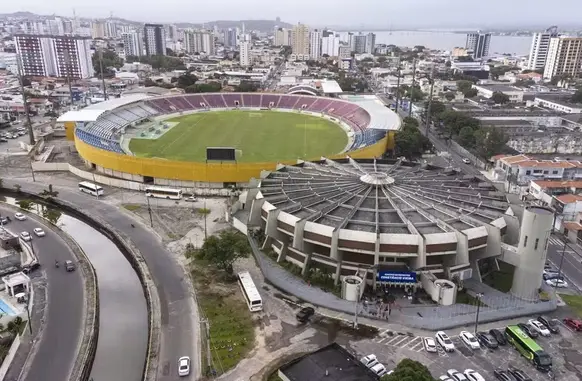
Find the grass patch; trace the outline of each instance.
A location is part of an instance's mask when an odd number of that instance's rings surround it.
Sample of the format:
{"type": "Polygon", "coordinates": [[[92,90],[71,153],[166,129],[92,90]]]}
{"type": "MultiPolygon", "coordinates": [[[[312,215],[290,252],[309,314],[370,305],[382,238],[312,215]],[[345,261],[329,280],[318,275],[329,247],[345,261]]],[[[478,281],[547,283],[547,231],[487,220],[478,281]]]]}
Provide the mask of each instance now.
{"type": "Polygon", "coordinates": [[[513,279],[515,268],[511,265],[501,261],[499,261],[500,271],[494,271],[487,275],[483,280],[484,283],[500,291],[505,293],[509,292],[511,288],[513,283],[513,279]]]}
{"type": "Polygon", "coordinates": [[[133,212],[139,210],[141,207],[141,205],[135,204],[123,204],[122,206],[127,210],[133,212]]]}
{"type": "Polygon", "coordinates": [[[210,214],[210,209],[206,208],[198,208],[197,210],[198,214],[205,215],[206,215],[210,214]]]}
{"type": "Polygon", "coordinates": [[[577,295],[559,294],[559,295],[564,302],[578,315],[578,317],[582,318],[582,296],[577,295]]]}
{"type": "Polygon", "coordinates": [[[487,305],[478,299],[467,293],[466,290],[464,290],[457,293],[456,302],[456,303],[460,304],[464,304],[477,306],[478,305],[482,307],[486,307],[487,305]]]}
{"type": "Polygon", "coordinates": [[[223,374],[237,365],[241,360],[247,356],[254,346],[254,331],[255,321],[245,302],[236,282],[226,277],[224,273],[217,270],[206,262],[191,256],[191,272],[197,291],[198,305],[204,317],[208,319],[210,327],[211,365],[207,364],[207,356],[206,337],[203,338],[203,372],[208,376],[223,374]]]}
{"type": "Polygon", "coordinates": [[[177,125],[156,139],[146,139],[132,138],[129,143],[129,148],[136,156],[147,157],[156,157],[175,160],[202,162],[206,160],[206,147],[234,147],[237,151],[237,162],[269,162],[283,160],[295,160],[299,158],[316,158],[337,154],[344,149],[348,141],[345,131],[335,123],[318,117],[298,113],[269,111],[225,111],[219,112],[196,113],[171,119],[170,122],[177,122],[177,125]]]}

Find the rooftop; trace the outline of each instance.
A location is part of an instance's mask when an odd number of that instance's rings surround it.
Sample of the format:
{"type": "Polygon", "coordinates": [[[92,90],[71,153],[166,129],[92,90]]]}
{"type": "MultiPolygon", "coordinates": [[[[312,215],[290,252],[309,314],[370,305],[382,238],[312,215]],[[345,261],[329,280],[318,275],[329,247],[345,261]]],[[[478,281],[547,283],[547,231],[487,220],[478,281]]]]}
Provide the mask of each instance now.
{"type": "Polygon", "coordinates": [[[538,99],[562,105],[567,107],[578,108],[582,108],[582,104],[577,104],[570,101],[571,94],[568,94],[561,93],[557,94],[545,94],[536,96],[536,99],[538,99]]]}
{"type": "Polygon", "coordinates": [[[279,371],[283,375],[290,381],[317,381],[321,380],[330,381],[377,381],[378,377],[371,371],[364,366],[359,360],[338,344],[333,343],[310,354],[305,355],[282,366],[279,371]]]}
{"type": "Polygon", "coordinates": [[[539,186],[539,187],[543,189],[556,188],[582,188],[582,180],[555,181],[551,180],[533,180],[532,182],[539,186]]]}
{"type": "Polygon", "coordinates": [[[556,196],[555,198],[560,202],[563,204],[567,204],[574,203],[578,201],[582,201],[582,197],[581,195],[567,194],[563,194],[565,195],[556,196]]]}
{"type": "Polygon", "coordinates": [[[496,92],[507,92],[514,91],[512,92],[518,91],[522,91],[516,87],[504,84],[488,84],[486,85],[475,85],[475,87],[477,87],[490,90],[496,92]]]}

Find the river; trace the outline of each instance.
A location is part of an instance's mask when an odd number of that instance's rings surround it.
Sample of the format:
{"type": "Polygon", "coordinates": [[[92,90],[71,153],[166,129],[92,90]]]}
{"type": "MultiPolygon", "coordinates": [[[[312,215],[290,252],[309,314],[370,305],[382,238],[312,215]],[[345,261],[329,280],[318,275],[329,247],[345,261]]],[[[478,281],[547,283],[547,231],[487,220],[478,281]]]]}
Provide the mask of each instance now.
{"type": "MultiPolygon", "coordinates": [[[[433,49],[446,50],[451,50],[455,47],[465,47],[466,38],[465,34],[442,31],[377,31],[379,32],[372,32],[376,34],[376,44],[392,44],[398,46],[414,47],[420,45],[433,49]]],[[[522,36],[497,36],[493,35],[491,38],[490,49],[490,54],[500,54],[507,53],[517,55],[525,55],[529,54],[532,37],[522,36]]],[[[347,32],[340,32],[341,39],[347,42],[347,32]]]]}

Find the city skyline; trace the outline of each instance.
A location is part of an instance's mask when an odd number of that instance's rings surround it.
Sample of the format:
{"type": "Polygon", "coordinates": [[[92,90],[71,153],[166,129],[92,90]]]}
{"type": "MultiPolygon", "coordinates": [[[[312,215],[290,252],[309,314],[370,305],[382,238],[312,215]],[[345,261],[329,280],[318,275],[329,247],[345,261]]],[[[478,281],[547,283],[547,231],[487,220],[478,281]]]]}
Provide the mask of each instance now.
{"type": "Polygon", "coordinates": [[[133,1],[117,2],[113,0],[104,0],[98,3],[81,4],[71,0],[60,0],[48,3],[37,0],[24,0],[17,3],[3,4],[3,13],[24,12],[31,12],[41,15],[56,15],[72,17],[74,8],[78,17],[87,18],[107,18],[112,14],[117,17],[138,22],[183,23],[201,23],[219,20],[240,20],[244,19],[273,20],[277,17],[281,17],[282,21],[294,24],[300,22],[311,25],[321,26],[325,24],[332,26],[369,26],[402,28],[438,27],[463,28],[506,26],[569,25],[580,25],[578,14],[582,11],[582,2],[575,0],[558,0],[559,6],[553,7],[535,7],[530,0],[513,0],[510,7],[506,3],[500,0],[492,0],[486,4],[474,3],[469,7],[462,0],[444,0],[437,3],[430,0],[415,0],[407,2],[382,3],[372,0],[363,0],[355,7],[341,1],[323,0],[314,3],[307,0],[296,0],[291,7],[280,4],[276,7],[264,0],[252,0],[241,6],[239,2],[213,3],[205,5],[204,9],[194,9],[190,18],[183,15],[189,11],[182,1],[170,0],[161,7],[157,4],[139,3],[133,1]],[[569,11],[563,12],[566,7],[569,11]]]}

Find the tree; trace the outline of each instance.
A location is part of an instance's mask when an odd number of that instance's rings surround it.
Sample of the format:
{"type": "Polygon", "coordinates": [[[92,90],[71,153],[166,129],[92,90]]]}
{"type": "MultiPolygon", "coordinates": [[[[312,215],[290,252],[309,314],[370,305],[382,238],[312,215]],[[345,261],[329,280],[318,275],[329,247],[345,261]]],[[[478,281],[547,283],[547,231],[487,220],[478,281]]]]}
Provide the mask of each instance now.
{"type": "Polygon", "coordinates": [[[502,129],[491,127],[487,127],[475,131],[475,142],[477,151],[480,156],[487,159],[502,152],[504,147],[508,140],[508,138],[505,134],[502,129]]]}
{"type": "Polygon", "coordinates": [[[101,75],[101,61],[102,59],[103,76],[107,78],[115,76],[115,71],[112,69],[120,69],[123,65],[123,60],[112,50],[102,50],[102,58],[101,56],[101,52],[97,51],[93,54],[92,59],[93,68],[95,72],[100,79],[101,75]]]}
{"type": "Polygon", "coordinates": [[[419,124],[418,120],[412,117],[408,117],[408,116],[403,119],[403,121],[404,125],[414,127],[418,127],[419,125],[419,124]]]}
{"type": "Polygon", "coordinates": [[[388,59],[384,56],[379,56],[381,57],[378,57],[377,61],[380,63],[386,62],[387,60],[388,59]]]}
{"type": "Polygon", "coordinates": [[[451,101],[455,99],[456,97],[456,96],[455,92],[448,92],[444,94],[445,99],[450,102],[451,101]]]}
{"type": "Polygon", "coordinates": [[[495,92],[492,94],[491,101],[492,99],[495,103],[496,104],[505,104],[509,102],[510,100],[509,96],[501,92],[495,92]]]}
{"type": "Polygon", "coordinates": [[[21,209],[29,211],[32,207],[32,201],[30,200],[19,200],[17,203],[21,209]]]}
{"type": "Polygon", "coordinates": [[[126,59],[129,62],[138,62],[151,65],[153,69],[165,71],[182,70],[186,70],[186,66],[181,58],[168,56],[158,55],[151,56],[127,56],[126,59]]]}
{"type": "Polygon", "coordinates": [[[462,147],[469,149],[474,148],[475,144],[475,139],[474,132],[473,128],[466,126],[461,129],[458,136],[457,141],[462,147]]]}
{"type": "Polygon", "coordinates": [[[238,92],[255,92],[259,90],[259,86],[257,84],[247,81],[241,81],[240,84],[235,87],[235,91],[238,92]]]}
{"type": "Polygon", "coordinates": [[[51,223],[55,225],[56,225],[62,214],[59,210],[46,207],[42,209],[42,216],[51,223]]]}
{"type": "Polygon", "coordinates": [[[198,80],[198,77],[190,73],[186,73],[178,77],[176,82],[177,82],[176,86],[183,89],[195,84],[198,80]]]}
{"type": "Polygon", "coordinates": [[[213,82],[198,84],[194,84],[185,88],[185,92],[188,93],[199,93],[218,92],[222,89],[222,85],[218,82],[212,81],[213,82]]]}
{"type": "Polygon", "coordinates": [[[217,236],[210,236],[206,238],[198,255],[199,259],[204,259],[215,265],[219,269],[223,270],[229,274],[233,274],[233,264],[237,259],[248,257],[251,249],[245,236],[233,230],[224,230],[217,236]]]}
{"type": "Polygon", "coordinates": [[[22,85],[25,87],[31,86],[31,81],[30,79],[26,77],[22,77],[22,85]]]}
{"type": "Polygon", "coordinates": [[[473,82],[466,80],[460,80],[458,81],[457,82],[457,89],[464,94],[473,87],[473,82]]]}
{"type": "Polygon", "coordinates": [[[419,87],[415,86],[416,87],[410,87],[407,92],[407,96],[411,99],[412,102],[417,102],[425,98],[425,94],[419,87]]]}
{"type": "Polygon", "coordinates": [[[450,68],[452,65],[451,61],[449,60],[448,59],[445,63],[445,67],[448,68],[450,68]]]}
{"type": "Polygon", "coordinates": [[[579,89],[573,94],[571,98],[571,102],[576,103],[582,103],[582,88],[580,89],[579,89]]]}
{"type": "Polygon", "coordinates": [[[463,93],[464,97],[466,98],[470,98],[474,97],[478,95],[478,93],[477,89],[472,88],[467,91],[463,93]]]}
{"type": "MultiPolygon", "coordinates": [[[[434,121],[438,116],[440,114],[446,110],[446,106],[441,102],[433,100],[431,103],[431,120],[434,121]]],[[[428,110],[428,106],[429,102],[427,101],[426,101],[424,106],[425,112],[425,116],[428,110]]]]}
{"type": "Polygon", "coordinates": [[[394,370],[394,372],[381,378],[381,381],[434,381],[434,379],[426,366],[417,361],[409,359],[402,359],[398,364],[394,370]]]}

